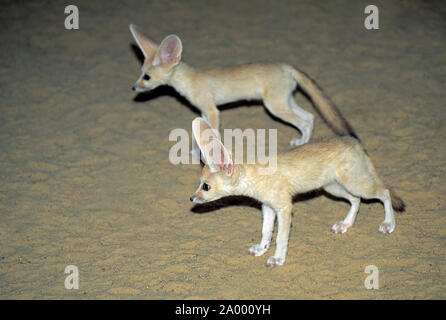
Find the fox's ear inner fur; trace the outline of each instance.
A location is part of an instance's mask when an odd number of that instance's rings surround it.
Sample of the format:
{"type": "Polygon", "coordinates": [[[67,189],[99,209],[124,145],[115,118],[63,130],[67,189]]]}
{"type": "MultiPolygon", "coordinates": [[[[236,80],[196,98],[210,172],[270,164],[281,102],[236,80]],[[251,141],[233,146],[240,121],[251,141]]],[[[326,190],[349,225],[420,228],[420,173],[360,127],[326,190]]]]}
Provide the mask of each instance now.
{"type": "Polygon", "coordinates": [[[220,140],[213,139],[205,145],[204,150],[204,155],[206,162],[213,172],[221,171],[225,172],[229,176],[231,176],[233,171],[233,163],[230,152],[224,147],[220,140]]]}
{"type": "Polygon", "coordinates": [[[134,38],[143,54],[146,59],[151,60],[153,59],[157,51],[158,47],[158,45],[147,37],[141,30],[139,27],[133,24],[130,24],[129,28],[134,38]]]}
{"type": "Polygon", "coordinates": [[[179,63],[181,59],[182,48],[182,44],[180,38],[175,35],[169,35],[162,41],[156,53],[155,57],[153,61],[153,65],[170,64],[175,65],[179,63]]]}

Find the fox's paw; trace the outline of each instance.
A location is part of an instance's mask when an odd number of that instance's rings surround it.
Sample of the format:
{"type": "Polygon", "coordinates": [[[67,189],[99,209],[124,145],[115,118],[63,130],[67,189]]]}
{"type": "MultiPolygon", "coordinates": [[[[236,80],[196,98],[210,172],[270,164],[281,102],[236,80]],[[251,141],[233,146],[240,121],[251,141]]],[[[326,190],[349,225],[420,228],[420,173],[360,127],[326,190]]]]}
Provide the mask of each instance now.
{"type": "Polygon", "coordinates": [[[262,255],[268,250],[269,246],[267,245],[262,246],[261,244],[255,244],[251,246],[248,251],[249,251],[250,254],[254,256],[260,256],[262,255]]]}
{"type": "Polygon", "coordinates": [[[284,264],[285,260],[284,258],[279,258],[272,256],[268,258],[266,262],[266,266],[269,267],[282,266],[284,264]]]}
{"type": "Polygon", "coordinates": [[[331,227],[331,231],[336,234],[342,234],[346,232],[351,225],[343,222],[344,221],[338,221],[331,227]]]}
{"type": "Polygon", "coordinates": [[[295,138],[291,140],[290,140],[289,144],[292,146],[299,146],[306,143],[305,142],[303,139],[295,138]]]}
{"type": "Polygon", "coordinates": [[[383,221],[379,226],[379,232],[389,234],[395,229],[395,223],[383,221]]]}

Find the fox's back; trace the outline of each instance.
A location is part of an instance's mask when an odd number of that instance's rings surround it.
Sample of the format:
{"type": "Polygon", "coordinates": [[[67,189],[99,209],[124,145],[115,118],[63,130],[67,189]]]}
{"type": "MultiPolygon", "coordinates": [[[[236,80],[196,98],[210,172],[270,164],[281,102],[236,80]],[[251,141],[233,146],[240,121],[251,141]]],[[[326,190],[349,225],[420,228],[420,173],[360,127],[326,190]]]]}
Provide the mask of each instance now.
{"type": "Polygon", "coordinates": [[[307,162],[311,160],[317,162],[326,162],[338,157],[340,153],[360,143],[355,138],[347,136],[342,137],[323,138],[297,147],[289,151],[284,152],[277,154],[278,162],[283,164],[285,167],[293,163],[307,162]]]}
{"type": "Polygon", "coordinates": [[[294,190],[298,189],[300,193],[304,190],[312,190],[318,188],[335,179],[336,169],[342,165],[349,161],[354,161],[355,146],[359,146],[359,142],[353,138],[349,137],[341,137],[337,138],[325,139],[300,146],[290,151],[282,153],[277,156],[277,169],[279,174],[287,179],[294,190]]]}
{"type": "Polygon", "coordinates": [[[216,103],[220,104],[238,100],[247,100],[262,99],[266,92],[280,92],[285,90],[287,93],[294,88],[295,83],[292,77],[287,70],[286,65],[278,63],[258,63],[254,64],[250,64],[220,68],[202,72],[200,73],[203,81],[206,81],[209,88],[212,92],[216,103]]]}

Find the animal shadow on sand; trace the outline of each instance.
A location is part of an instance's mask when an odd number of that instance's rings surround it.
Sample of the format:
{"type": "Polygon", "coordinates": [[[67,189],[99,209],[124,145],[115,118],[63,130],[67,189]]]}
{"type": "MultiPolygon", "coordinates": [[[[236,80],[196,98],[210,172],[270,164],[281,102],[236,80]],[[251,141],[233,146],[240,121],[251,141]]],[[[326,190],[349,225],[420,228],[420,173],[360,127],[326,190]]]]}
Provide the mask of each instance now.
{"type": "MultiPolygon", "coordinates": [[[[191,208],[191,212],[198,214],[203,214],[207,213],[228,207],[236,206],[241,207],[251,207],[257,209],[261,211],[262,203],[252,198],[244,196],[228,196],[208,203],[196,204],[191,208]]],[[[293,203],[314,199],[323,196],[335,201],[340,201],[350,205],[348,201],[344,199],[335,197],[321,189],[316,190],[312,191],[306,193],[298,194],[293,197],[293,203]]],[[[374,199],[361,199],[361,203],[362,202],[366,204],[374,203],[378,203],[381,201],[374,199]]]]}

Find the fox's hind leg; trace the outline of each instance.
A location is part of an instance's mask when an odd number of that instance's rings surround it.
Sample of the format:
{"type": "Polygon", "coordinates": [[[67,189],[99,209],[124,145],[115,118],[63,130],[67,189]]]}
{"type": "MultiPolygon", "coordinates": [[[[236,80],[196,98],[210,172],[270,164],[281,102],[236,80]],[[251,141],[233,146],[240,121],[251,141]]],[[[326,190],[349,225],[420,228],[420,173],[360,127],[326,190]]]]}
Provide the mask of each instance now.
{"type": "MultiPolygon", "coordinates": [[[[313,114],[308,112],[297,105],[292,95],[291,94],[288,98],[288,103],[292,112],[298,117],[306,122],[306,127],[307,132],[305,136],[307,140],[300,144],[307,143],[311,137],[313,131],[314,125],[314,116],[313,114]]],[[[291,140],[290,144],[295,145],[294,141],[299,142],[300,142],[299,139],[295,139],[291,140]]],[[[300,139],[302,140],[304,136],[300,139]]]]}
{"type": "Polygon", "coordinates": [[[352,226],[354,222],[359,209],[360,202],[360,198],[354,196],[348,192],[341,186],[338,183],[334,182],[324,187],[325,191],[337,197],[346,199],[351,203],[351,207],[344,220],[336,222],[331,228],[332,232],[337,234],[346,232],[348,228],[352,226]]]}
{"type": "Polygon", "coordinates": [[[292,97],[288,98],[281,96],[272,96],[268,95],[264,97],[264,103],[267,109],[275,116],[292,125],[298,129],[301,133],[301,138],[296,138],[291,140],[289,144],[296,146],[304,144],[308,142],[311,136],[313,128],[313,115],[299,108],[302,112],[295,111],[289,101],[295,101],[292,97]]]}
{"type": "Polygon", "coordinates": [[[394,229],[396,224],[393,210],[391,200],[390,193],[388,189],[382,189],[377,196],[383,203],[384,205],[385,214],[385,218],[383,222],[379,225],[379,232],[385,233],[389,234],[389,233],[393,232],[394,229]]]}
{"type": "Polygon", "coordinates": [[[265,205],[262,205],[263,222],[262,231],[262,238],[260,243],[252,245],[249,249],[249,254],[256,256],[261,256],[269,249],[273,232],[275,218],[276,214],[273,209],[265,205]]]}
{"type": "Polygon", "coordinates": [[[376,189],[371,184],[370,187],[367,186],[363,188],[357,188],[357,186],[351,186],[346,185],[346,188],[352,193],[363,198],[368,199],[377,199],[381,201],[384,205],[385,217],[383,222],[379,226],[379,232],[386,233],[388,234],[394,231],[396,223],[389,190],[385,188],[380,188],[376,189]],[[374,189],[377,191],[370,191],[374,189]]]}
{"type": "Polygon", "coordinates": [[[347,162],[337,170],[338,182],[340,184],[350,193],[357,197],[368,199],[378,199],[384,204],[385,217],[384,221],[379,226],[379,231],[383,233],[391,233],[395,228],[395,220],[390,193],[389,191],[378,176],[373,165],[368,157],[359,145],[358,145],[352,150],[351,161],[347,162]]]}

